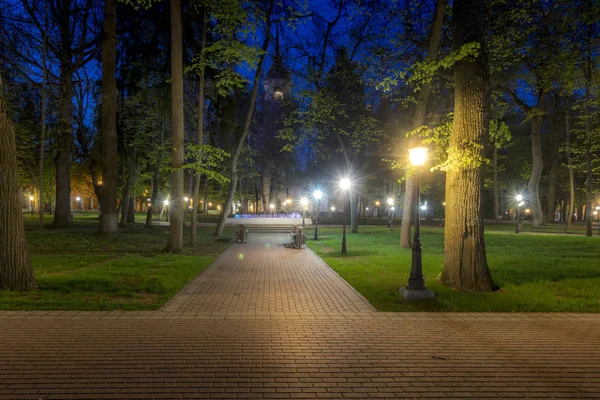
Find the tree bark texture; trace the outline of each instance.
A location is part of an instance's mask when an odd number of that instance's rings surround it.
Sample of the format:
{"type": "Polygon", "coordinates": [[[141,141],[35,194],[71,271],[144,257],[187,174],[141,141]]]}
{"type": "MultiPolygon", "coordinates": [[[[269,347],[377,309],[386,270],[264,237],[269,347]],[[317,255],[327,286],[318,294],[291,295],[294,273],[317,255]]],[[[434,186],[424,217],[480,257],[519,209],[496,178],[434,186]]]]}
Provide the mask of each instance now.
{"type": "Polygon", "coordinates": [[[168,242],[165,251],[172,253],[180,253],[183,249],[183,196],[184,190],[182,165],[184,161],[184,114],[183,91],[183,64],[181,0],[171,0],[171,54],[172,82],[171,86],[172,92],[172,157],[171,164],[172,168],[170,193],[171,197],[169,204],[170,214],[170,226],[168,242]]]}
{"type": "MultiPolygon", "coordinates": [[[[411,244],[411,222],[414,211],[414,186],[413,182],[412,171],[408,170],[406,174],[405,189],[405,194],[400,233],[400,248],[410,248],[411,244]]],[[[434,15],[434,19],[431,26],[431,32],[427,58],[428,60],[433,61],[437,60],[443,24],[445,9],[447,0],[437,0],[434,15]]],[[[425,124],[425,117],[427,109],[427,105],[431,90],[431,83],[428,82],[422,85],[417,97],[417,102],[412,122],[413,131],[425,124]]],[[[409,149],[414,143],[414,141],[409,141],[409,149]]]]}
{"type": "Polygon", "coordinates": [[[552,150],[550,170],[548,180],[547,209],[546,218],[547,222],[554,222],[556,214],[557,192],[557,181],[558,171],[560,167],[560,136],[554,124],[553,125],[552,150]]]}
{"type": "Polygon", "coordinates": [[[243,129],[230,160],[230,166],[231,176],[227,198],[222,211],[214,236],[221,236],[224,230],[227,218],[230,213],[237,185],[238,175],[237,166],[240,155],[247,137],[254,112],[255,105],[259,87],[259,81],[262,74],[263,64],[270,40],[271,36],[271,16],[274,0],[270,0],[265,17],[266,21],[265,37],[261,46],[262,52],[259,59],[253,82],[251,97],[243,129]]]}
{"type": "Polygon", "coordinates": [[[71,24],[71,0],[64,0],[61,5],[61,16],[59,23],[61,49],[63,53],[60,60],[59,108],[59,128],[57,133],[56,142],[57,151],[55,160],[56,174],[56,200],[55,211],[52,228],[67,228],[71,222],[70,174],[73,138],[72,129],[73,70],[71,24]]]}
{"type": "Polygon", "coordinates": [[[23,291],[38,289],[35,280],[26,242],[21,204],[21,192],[19,186],[17,168],[15,133],[14,128],[8,118],[4,101],[2,97],[2,81],[0,76],[0,290],[23,291]]]}
{"type": "Polygon", "coordinates": [[[117,196],[118,177],[117,164],[117,137],[116,116],[118,91],[116,84],[116,52],[117,48],[116,21],[117,0],[105,0],[104,21],[104,33],[102,47],[102,173],[101,222],[100,233],[111,235],[118,233],[117,196]]]}
{"type": "Polygon", "coordinates": [[[534,226],[539,226],[543,224],[543,215],[539,193],[540,182],[543,170],[542,147],[542,118],[535,116],[531,118],[531,124],[532,130],[531,134],[532,146],[532,166],[531,175],[528,184],[528,194],[527,199],[531,208],[534,226]]]}
{"type": "MultiPolygon", "coordinates": [[[[492,291],[493,284],[486,257],[482,209],[483,165],[459,164],[448,170],[446,180],[446,216],[444,246],[445,256],[441,279],[443,284],[459,290],[492,291]]],[[[453,49],[458,50],[465,44],[474,42],[481,43],[479,55],[458,61],[454,69],[455,92],[454,121],[449,145],[451,150],[468,148],[482,158],[489,138],[490,81],[487,51],[484,41],[487,29],[485,4],[479,0],[455,0],[453,7],[453,49]]]]}
{"type": "MultiPolygon", "coordinates": [[[[208,23],[207,18],[207,12],[205,7],[203,7],[202,16],[202,32],[200,56],[201,67],[199,76],[198,117],[198,144],[199,146],[203,144],[203,125],[204,103],[205,70],[204,65],[206,43],[207,27],[208,23]]],[[[196,241],[196,235],[197,217],[199,201],[199,193],[202,175],[196,171],[196,173],[194,189],[192,198],[193,200],[193,205],[191,217],[190,244],[194,245],[196,241]]],[[[199,153],[197,157],[201,157],[199,153]]]]}

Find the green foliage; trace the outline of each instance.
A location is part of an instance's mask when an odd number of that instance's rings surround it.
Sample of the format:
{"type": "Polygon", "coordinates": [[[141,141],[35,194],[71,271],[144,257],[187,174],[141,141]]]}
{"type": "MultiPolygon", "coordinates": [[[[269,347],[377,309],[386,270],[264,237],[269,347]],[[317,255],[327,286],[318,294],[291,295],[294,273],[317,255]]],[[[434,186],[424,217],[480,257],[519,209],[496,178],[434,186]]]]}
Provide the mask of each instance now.
{"type": "Polygon", "coordinates": [[[193,170],[196,174],[200,174],[206,176],[210,180],[220,184],[224,184],[229,182],[229,178],[222,173],[222,169],[230,155],[230,154],[223,150],[213,146],[202,144],[204,145],[192,144],[191,143],[186,145],[185,153],[187,162],[181,167],[184,168],[193,170]]]}
{"type": "Polygon", "coordinates": [[[490,125],[489,132],[490,142],[494,144],[495,149],[505,148],[508,147],[512,139],[512,135],[508,126],[505,122],[500,121],[496,120],[490,120],[490,125]]]}

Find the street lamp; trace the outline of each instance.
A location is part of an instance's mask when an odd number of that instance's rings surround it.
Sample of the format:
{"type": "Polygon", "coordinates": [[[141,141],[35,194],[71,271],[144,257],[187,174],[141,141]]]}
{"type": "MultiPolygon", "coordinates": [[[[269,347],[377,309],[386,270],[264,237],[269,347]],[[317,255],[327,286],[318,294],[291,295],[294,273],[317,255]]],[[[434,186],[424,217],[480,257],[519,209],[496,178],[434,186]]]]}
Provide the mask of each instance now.
{"type": "Polygon", "coordinates": [[[303,198],[301,199],[302,211],[302,227],[304,230],[305,226],[305,212],[307,208],[308,203],[308,199],[307,198],[303,198]]]}
{"type": "MultiPolygon", "coordinates": [[[[345,255],[347,254],[346,237],[346,217],[347,211],[346,207],[344,207],[345,211],[343,217],[343,233],[342,244],[341,253],[345,255]]],[[[348,178],[344,178],[340,181],[339,185],[342,191],[345,192],[349,191],[352,185],[350,180],[348,178]]],[[[346,204],[346,202],[343,203],[346,204]]]]}
{"type": "Polygon", "coordinates": [[[375,212],[375,216],[378,217],[379,215],[379,213],[380,201],[375,201],[375,205],[376,209],[375,212]]]}
{"type": "Polygon", "coordinates": [[[390,212],[389,210],[388,213],[388,226],[386,227],[391,228],[392,226],[392,212],[391,212],[393,209],[394,199],[390,197],[390,198],[387,199],[387,203],[391,208],[390,212]]]}
{"type": "Polygon", "coordinates": [[[34,215],[34,206],[33,202],[34,200],[34,196],[29,196],[30,204],[30,209],[31,215],[34,215]]]}
{"type": "Polygon", "coordinates": [[[320,201],[323,195],[322,191],[320,190],[315,190],[313,194],[313,198],[317,201],[316,214],[315,230],[314,235],[314,240],[318,240],[318,225],[320,214],[320,201]]]}
{"type": "Polygon", "coordinates": [[[425,147],[418,147],[409,149],[410,160],[412,165],[416,167],[414,176],[415,184],[415,199],[416,203],[415,210],[414,236],[413,238],[411,271],[407,286],[400,289],[400,293],[406,300],[423,300],[432,299],[435,297],[433,292],[426,288],[422,270],[422,255],[420,235],[420,210],[419,169],[425,162],[427,158],[427,153],[428,149],[425,147]]]}
{"type": "Polygon", "coordinates": [[[78,206],[78,211],[81,212],[82,210],[81,197],[77,196],[76,199],[78,206]]]}
{"type": "Polygon", "coordinates": [[[523,196],[519,194],[515,196],[515,199],[517,203],[516,210],[516,226],[515,233],[519,234],[519,207],[523,205],[524,204],[522,200],[523,200],[523,196]]]}

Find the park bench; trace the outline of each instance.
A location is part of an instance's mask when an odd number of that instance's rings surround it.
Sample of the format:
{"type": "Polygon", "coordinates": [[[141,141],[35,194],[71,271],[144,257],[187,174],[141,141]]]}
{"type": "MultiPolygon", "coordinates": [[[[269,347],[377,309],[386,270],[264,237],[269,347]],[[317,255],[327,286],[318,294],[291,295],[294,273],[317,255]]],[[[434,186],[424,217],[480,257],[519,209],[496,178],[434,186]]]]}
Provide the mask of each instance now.
{"type": "Polygon", "coordinates": [[[236,233],[236,239],[237,243],[245,243],[247,242],[248,234],[248,230],[246,225],[242,224],[240,224],[238,229],[236,233]]]}
{"type": "Polygon", "coordinates": [[[290,235],[291,235],[292,241],[291,246],[297,249],[300,249],[304,247],[306,242],[306,237],[302,229],[301,228],[297,228],[297,226],[294,226],[292,231],[290,235]]]}

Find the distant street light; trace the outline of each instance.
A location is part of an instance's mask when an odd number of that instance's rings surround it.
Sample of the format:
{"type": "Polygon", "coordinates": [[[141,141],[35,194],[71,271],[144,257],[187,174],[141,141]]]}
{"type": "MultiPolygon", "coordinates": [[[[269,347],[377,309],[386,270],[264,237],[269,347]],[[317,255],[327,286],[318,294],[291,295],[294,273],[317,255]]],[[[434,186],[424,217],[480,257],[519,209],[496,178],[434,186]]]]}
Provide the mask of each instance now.
{"type": "Polygon", "coordinates": [[[305,212],[307,208],[308,203],[308,199],[307,198],[303,198],[301,199],[302,211],[302,228],[305,228],[305,212]]]}
{"type": "Polygon", "coordinates": [[[82,208],[81,197],[77,196],[76,199],[78,207],[78,211],[81,212],[82,210],[82,208]]]}
{"type": "Polygon", "coordinates": [[[389,212],[388,210],[388,228],[392,228],[392,213],[393,209],[394,199],[390,197],[390,198],[387,199],[387,204],[392,207],[391,208],[389,212]]]}
{"type": "Polygon", "coordinates": [[[31,215],[34,215],[34,206],[33,202],[34,200],[34,196],[29,196],[30,204],[30,211],[31,215]]]}
{"type": "Polygon", "coordinates": [[[435,297],[433,292],[426,288],[422,270],[422,253],[420,235],[420,211],[419,168],[426,163],[428,149],[425,147],[418,147],[409,149],[410,160],[415,169],[414,179],[415,183],[415,214],[414,233],[412,249],[412,258],[411,271],[407,286],[400,289],[400,293],[406,300],[423,300],[432,299],[435,297]]]}
{"type": "MultiPolygon", "coordinates": [[[[347,212],[346,205],[344,209],[343,222],[343,233],[341,253],[345,255],[347,254],[346,233],[346,224],[347,212]]],[[[339,184],[339,185],[342,191],[347,193],[350,189],[352,185],[351,181],[347,178],[342,178],[339,184]]],[[[345,206],[346,202],[344,199],[344,204],[345,206]]]]}
{"type": "Polygon", "coordinates": [[[314,240],[318,240],[318,224],[320,216],[320,201],[323,196],[323,194],[321,190],[315,190],[313,194],[313,198],[317,201],[316,214],[315,230],[314,235],[314,240]]]}
{"type": "Polygon", "coordinates": [[[515,196],[515,199],[517,203],[516,210],[516,226],[515,233],[519,234],[519,206],[520,208],[524,204],[522,200],[523,200],[523,196],[520,194],[515,196]]]}
{"type": "Polygon", "coordinates": [[[334,206],[333,207],[332,205],[331,210],[333,213],[336,209],[336,207],[334,206]]]}
{"type": "Polygon", "coordinates": [[[375,213],[376,215],[374,216],[378,217],[379,213],[380,201],[376,200],[378,201],[375,201],[375,206],[376,208],[375,213]]]}

